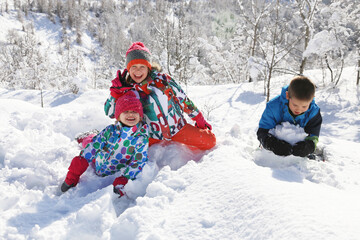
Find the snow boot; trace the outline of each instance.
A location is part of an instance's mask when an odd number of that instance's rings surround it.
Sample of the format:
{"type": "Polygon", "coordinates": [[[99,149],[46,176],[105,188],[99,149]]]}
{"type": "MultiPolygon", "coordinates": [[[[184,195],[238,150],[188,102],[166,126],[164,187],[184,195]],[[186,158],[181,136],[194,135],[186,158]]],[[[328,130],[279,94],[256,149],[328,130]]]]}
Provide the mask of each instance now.
{"type": "Polygon", "coordinates": [[[64,181],[61,186],[61,192],[65,193],[67,191],[71,188],[75,186],[74,184],[69,185],[64,181]]]}
{"type": "Polygon", "coordinates": [[[91,142],[92,138],[98,134],[100,132],[96,129],[92,129],[94,130],[87,131],[79,134],[75,136],[75,140],[80,144],[82,145],[82,148],[85,148],[88,143],[91,142]]]}
{"type": "Polygon", "coordinates": [[[80,177],[86,170],[89,165],[89,164],[86,159],[80,156],[78,156],[73,158],[71,163],[69,167],[69,170],[66,177],[64,182],[61,187],[61,191],[64,192],[65,192],[71,188],[76,186],[79,181],[80,177]]]}

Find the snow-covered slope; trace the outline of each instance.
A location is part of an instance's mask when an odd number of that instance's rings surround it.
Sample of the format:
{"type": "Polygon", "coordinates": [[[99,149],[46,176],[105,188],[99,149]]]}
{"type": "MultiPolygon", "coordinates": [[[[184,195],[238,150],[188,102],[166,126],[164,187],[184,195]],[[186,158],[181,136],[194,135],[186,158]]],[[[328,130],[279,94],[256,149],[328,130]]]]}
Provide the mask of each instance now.
{"type": "MultiPolygon", "coordinates": [[[[262,94],[263,83],[243,83],[239,85],[205,86],[189,86],[188,95],[199,107],[210,122],[217,137],[217,146],[209,152],[194,152],[179,144],[155,145],[150,148],[150,161],[140,178],[126,186],[128,197],[118,199],[112,191],[112,177],[99,178],[89,166],[77,187],[61,195],[58,187],[63,181],[72,157],[79,153],[79,147],[73,138],[77,133],[95,128],[100,129],[113,122],[103,114],[103,104],[109,91],[87,91],[77,95],[46,91],[44,95],[44,108],[40,108],[40,92],[25,90],[12,91],[0,88],[0,212],[0,239],[258,239],[357,239],[360,234],[358,214],[360,210],[360,169],[359,92],[352,78],[354,69],[346,69],[343,80],[338,88],[323,87],[319,81],[316,100],[322,111],[323,123],[319,144],[325,150],[326,162],[312,161],[296,157],[278,157],[266,151],[258,149],[259,143],[256,138],[257,125],[265,105],[265,98],[262,94]]],[[[277,95],[289,79],[285,77],[276,80],[272,89],[272,96],[277,95]]],[[[316,72],[308,72],[314,80],[321,79],[316,72]]]]}

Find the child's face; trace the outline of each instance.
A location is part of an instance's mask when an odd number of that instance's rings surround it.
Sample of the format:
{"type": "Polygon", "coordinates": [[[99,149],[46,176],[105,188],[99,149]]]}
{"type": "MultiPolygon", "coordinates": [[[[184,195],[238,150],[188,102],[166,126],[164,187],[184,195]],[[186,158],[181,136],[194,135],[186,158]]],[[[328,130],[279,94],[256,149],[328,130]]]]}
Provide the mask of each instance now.
{"type": "Polygon", "coordinates": [[[130,111],[125,111],[120,114],[118,120],[119,121],[123,124],[131,127],[136,125],[140,120],[140,114],[137,112],[129,110],[130,111]]]}
{"type": "Polygon", "coordinates": [[[309,109],[310,103],[312,102],[312,98],[311,100],[302,100],[292,97],[290,99],[287,92],[287,96],[286,96],[289,101],[289,108],[293,114],[298,115],[302,114],[303,113],[309,109]]]}
{"type": "Polygon", "coordinates": [[[146,65],[140,64],[135,64],[130,67],[129,72],[131,77],[136,83],[140,83],[147,77],[148,73],[148,67],[146,65]]]}

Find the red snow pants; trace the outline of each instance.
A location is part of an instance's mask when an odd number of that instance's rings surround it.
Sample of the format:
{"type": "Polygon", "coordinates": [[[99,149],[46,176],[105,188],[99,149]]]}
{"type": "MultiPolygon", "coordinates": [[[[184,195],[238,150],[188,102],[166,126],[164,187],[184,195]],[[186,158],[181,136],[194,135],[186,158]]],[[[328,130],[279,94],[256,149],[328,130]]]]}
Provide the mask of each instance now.
{"type": "Polygon", "coordinates": [[[86,159],[80,156],[78,156],[73,158],[71,163],[68,169],[69,170],[66,177],[65,182],[69,185],[75,184],[73,185],[76,186],[79,181],[80,176],[84,173],[89,165],[89,164],[86,159]]]}

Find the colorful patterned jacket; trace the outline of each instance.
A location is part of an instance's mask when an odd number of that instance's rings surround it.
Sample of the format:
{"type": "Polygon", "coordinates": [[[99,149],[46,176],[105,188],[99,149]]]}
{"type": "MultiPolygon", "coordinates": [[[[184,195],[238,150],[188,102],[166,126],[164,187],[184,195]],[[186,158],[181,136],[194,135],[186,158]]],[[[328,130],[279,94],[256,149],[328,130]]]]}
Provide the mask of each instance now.
{"type": "Polygon", "coordinates": [[[123,171],[123,176],[129,179],[134,180],[141,171],[148,160],[148,126],[145,124],[139,123],[135,126],[131,127],[123,126],[119,121],[115,124],[109,125],[93,138],[91,142],[81,151],[80,156],[85,158],[89,163],[95,160],[95,165],[96,175],[105,176],[111,175],[119,171],[123,171]]]}
{"type": "Polygon", "coordinates": [[[286,98],[286,91],[288,90],[288,86],[282,88],[281,94],[276,97],[272,99],[268,102],[260,120],[259,124],[259,128],[257,134],[259,140],[262,144],[269,130],[273,128],[277,125],[283,122],[288,122],[295,125],[300,125],[308,135],[307,139],[314,141],[316,147],[318,141],[322,120],[320,109],[314,99],[310,104],[308,110],[301,114],[295,117],[291,114],[288,106],[289,102],[286,98]]]}
{"type": "Polygon", "coordinates": [[[112,82],[112,86],[110,89],[110,95],[106,102],[104,107],[106,115],[113,118],[116,100],[123,92],[134,88],[139,93],[140,101],[142,102],[144,113],[146,123],[149,125],[149,137],[151,138],[163,140],[170,140],[186,123],[184,112],[191,118],[196,117],[199,113],[198,109],[181,88],[169,75],[152,70],[149,75],[148,78],[139,84],[133,84],[128,87],[124,87],[121,82],[120,70],[117,75],[118,75],[112,82]]]}

